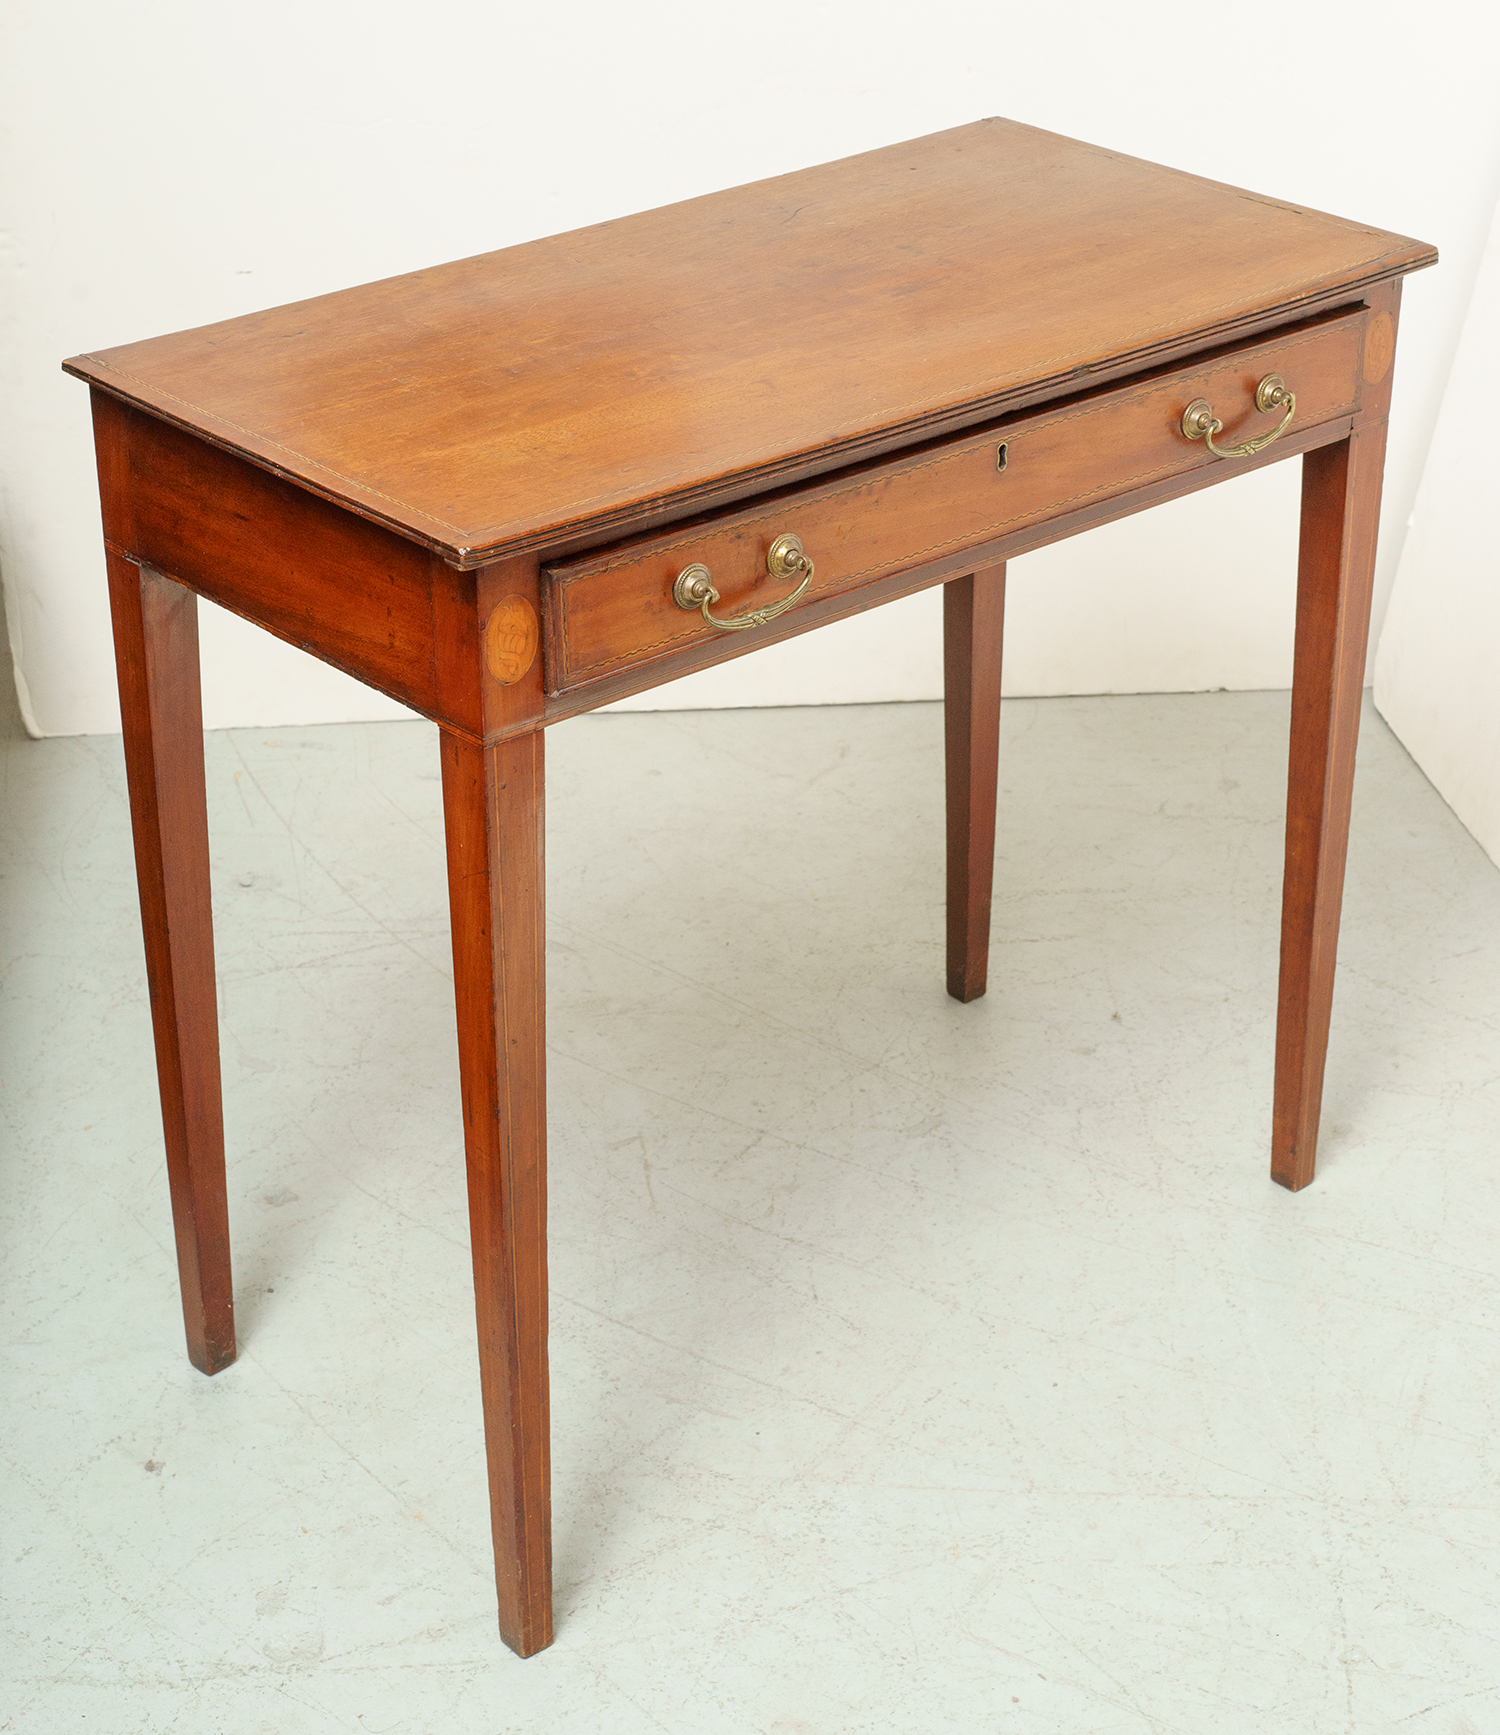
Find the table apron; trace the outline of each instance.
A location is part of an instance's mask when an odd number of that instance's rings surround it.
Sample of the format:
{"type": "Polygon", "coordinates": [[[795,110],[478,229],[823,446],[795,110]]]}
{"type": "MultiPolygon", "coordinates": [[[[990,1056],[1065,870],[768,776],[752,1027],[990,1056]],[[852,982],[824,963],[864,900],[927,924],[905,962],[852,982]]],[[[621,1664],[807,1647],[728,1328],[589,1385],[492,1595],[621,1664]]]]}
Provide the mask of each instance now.
{"type": "MultiPolygon", "coordinates": [[[[1074,535],[1348,438],[1356,427],[1384,418],[1352,413],[1288,434],[1264,452],[1236,462],[1206,467],[1144,485],[962,549],[839,594],[807,602],[756,629],[700,640],[666,658],[605,674],[545,699],[543,722],[560,721],[807,632],[1066,539],[1074,535]]],[[[502,734],[519,733],[535,724],[520,724],[502,734]]]]}
{"type": "Polygon", "coordinates": [[[960,569],[1014,537],[1016,553],[1097,503],[1132,509],[1154,485],[1207,473],[1216,481],[1239,472],[1255,445],[1271,449],[1293,431],[1326,428],[1361,409],[1368,310],[1358,306],[1014,416],[866,465],[588,553],[544,563],[545,689],[552,699],[631,669],[661,664],[696,645],[737,641],[730,655],[761,642],[768,619],[810,614],[810,606],[958,559],[960,569]],[[1191,437],[1184,412],[1211,404],[1209,439],[1191,437]],[[691,585],[708,601],[702,614],[680,594],[691,585]],[[804,550],[808,566],[788,567],[788,550],[804,550]]]}
{"type": "MultiPolygon", "coordinates": [[[[549,565],[525,555],[467,572],[379,525],[165,421],[96,391],[96,432],[128,455],[129,491],[106,514],[106,541],[127,560],[156,570],[472,741],[513,738],[1168,501],[1343,439],[1372,416],[1360,408],[1359,339],[1368,313],[1359,309],[1063,405],[1040,409],[952,441],[604,551],[549,565]],[[808,517],[829,534],[827,549],[809,537],[809,554],[833,569],[833,584],[751,631],[716,632],[670,606],[671,575],[701,540],[750,544],[786,520],[789,529],[808,517]],[[1222,381],[1242,362],[1253,369],[1281,350],[1323,360],[1307,424],[1292,423],[1275,443],[1248,457],[1216,462],[1177,435],[1178,453],[1157,425],[1195,375],[1222,381]],[[680,641],[632,652],[628,612],[621,649],[593,673],[568,672],[570,600],[592,593],[614,610],[607,588],[623,567],[619,596],[627,612],[647,596],[646,626],[663,620],[680,641]],[[957,475],[964,486],[957,507],[972,512],[973,481],[985,467],[994,472],[1001,441],[1017,454],[1019,518],[992,536],[971,528],[943,538],[945,501],[928,497],[928,473],[957,475]],[[541,656],[521,684],[501,691],[485,672],[479,639],[501,575],[511,608],[518,595],[538,617],[541,656]],[[1052,462],[1072,424],[1131,402],[1149,407],[1152,450],[1106,453],[1105,487],[1086,489],[1089,460],[1052,462]],[[838,571],[836,557],[859,554],[858,537],[875,552],[873,576],[838,571]],[[894,549],[915,546],[918,557],[887,556],[883,535],[894,549]],[[860,516],[865,496],[880,506],[869,524],[860,516]],[[1344,413],[1326,413],[1342,396],[1344,413]],[[1037,508],[1024,510],[1028,486],[1037,508]]],[[[1226,391],[1219,412],[1236,427],[1244,408],[1226,391]]],[[[1008,474],[994,477],[1003,500],[1008,474]]]]}

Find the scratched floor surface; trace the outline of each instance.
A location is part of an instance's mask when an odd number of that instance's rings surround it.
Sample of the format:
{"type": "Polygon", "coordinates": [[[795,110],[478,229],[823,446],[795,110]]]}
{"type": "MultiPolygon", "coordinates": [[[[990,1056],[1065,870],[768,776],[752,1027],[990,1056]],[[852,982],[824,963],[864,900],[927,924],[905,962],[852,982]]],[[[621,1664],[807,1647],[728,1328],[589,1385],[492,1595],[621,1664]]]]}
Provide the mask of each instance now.
{"type": "Polygon", "coordinates": [[[941,716],[932,705],[595,717],[557,728],[548,741],[556,1646],[522,1664],[495,1637],[470,1296],[435,737],[419,723],[216,733],[208,741],[240,1362],[209,1382],[183,1356],[118,739],[7,742],[4,776],[4,1538],[1,1729],[366,1735],[815,1735],[1477,1735],[1500,1727],[1500,878],[1375,717],[1364,733],[1319,1181],[1295,1198],[1266,1179],[1286,696],[1243,694],[1015,702],[1006,709],[992,992],[966,1009],[942,993],[941,716]]]}

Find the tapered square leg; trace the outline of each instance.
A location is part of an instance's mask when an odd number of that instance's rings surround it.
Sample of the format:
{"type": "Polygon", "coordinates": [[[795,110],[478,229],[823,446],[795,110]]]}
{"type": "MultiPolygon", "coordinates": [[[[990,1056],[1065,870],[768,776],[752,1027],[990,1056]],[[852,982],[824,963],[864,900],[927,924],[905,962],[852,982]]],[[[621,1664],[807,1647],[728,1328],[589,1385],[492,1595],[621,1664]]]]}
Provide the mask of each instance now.
{"type": "Polygon", "coordinates": [[[127,773],[179,1274],[189,1358],[206,1375],[233,1363],[236,1352],[229,1245],[209,866],[196,595],[150,568],[139,568],[110,551],[108,569],[127,773]]]}
{"type": "Polygon", "coordinates": [[[944,585],[944,651],[947,847],[947,993],[969,1003],[986,992],[997,796],[999,726],[1005,579],[1003,563],[944,585]]]}
{"type": "Polygon", "coordinates": [[[1304,456],[1273,1121],[1272,1177],[1295,1191],[1313,1180],[1329,1027],[1366,654],[1385,440],[1385,422],[1370,423],[1346,440],[1304,456]]]}
{"type": "Polygon", "coordinates": [[[478,1342],[501,1636],[513,1650],[528,1657],[552,1641],[546,1250],[543,791],[543,736],[541,731],[482,749],[444,730],[441,748],[478,1342]]]}

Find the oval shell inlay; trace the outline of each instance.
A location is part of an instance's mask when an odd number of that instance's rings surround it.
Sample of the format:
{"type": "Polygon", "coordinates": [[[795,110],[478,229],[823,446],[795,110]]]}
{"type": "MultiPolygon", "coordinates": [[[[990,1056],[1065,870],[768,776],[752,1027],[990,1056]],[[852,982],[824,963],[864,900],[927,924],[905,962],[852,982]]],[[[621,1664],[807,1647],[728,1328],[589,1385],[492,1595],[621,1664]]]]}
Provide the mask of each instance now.
{"type": "Polygon", "coordinates": [[[491,611],[484,629],[484,645],[486,664],[490,673],[497,682],[508,685],[518,681],[530,668],[535,658],[538,641],[538,623],[535,609],[526,598],[514,594],[502,598],[491,611]]]}
{"type": "Polygon", "coordinates": [[[1380,310],[1371,318],[1366,334],[1363,364],[1363,377],[1367,384],[1376,384],[1385,378],[1394,357],[1395,341],[1394,323],[1389,313],[1380,310]]]}

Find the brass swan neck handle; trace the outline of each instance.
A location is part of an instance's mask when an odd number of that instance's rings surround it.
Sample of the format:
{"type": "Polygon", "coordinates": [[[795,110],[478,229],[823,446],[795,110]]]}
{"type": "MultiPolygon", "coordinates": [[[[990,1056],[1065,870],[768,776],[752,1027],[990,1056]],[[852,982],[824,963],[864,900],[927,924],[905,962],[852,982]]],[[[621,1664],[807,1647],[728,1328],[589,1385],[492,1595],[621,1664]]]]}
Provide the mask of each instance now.
{"type": "Polygon", "coordinates": [[[1189,404],[1181,419],[1181,431],[1188,440],[1204,440],[1209,451],[1217,458],[1228,459],[1249,457],[1268,447],[1287,429],[1293,418],[1296,406],[1295,394],[1287,388],[1281,376],[1270,373],[1260,381],[1255,394],[1256,408],[1263,413],[1284,407],[1282,419],[1273,430],[1232,446],[1224,447],[1215,444],[1214,436],[1223,431],[1223,424],[1215,415],[1208,400],[1200,398],[1189,404]]]}
{"type": "Polygon", "coordinates": [[[706,623],[720,631],[739,631],[762,625],[791,608],[805,593],[814,575],[814,563],[804,550],[800,537],[785,532],[773,541],[766,555],[766,570],[772,578],[787,579],[801,573],[801,581],[792,593],[778,602],[735,616],[721,618],[711,613],[711,606],[721,600],[708,567],[700,562],[691,563],[677,575],[673,588],[673,598],[681,609],[698,609],[706,623]]]}

